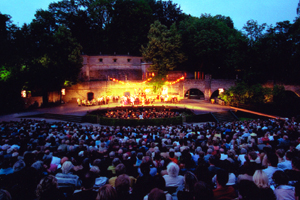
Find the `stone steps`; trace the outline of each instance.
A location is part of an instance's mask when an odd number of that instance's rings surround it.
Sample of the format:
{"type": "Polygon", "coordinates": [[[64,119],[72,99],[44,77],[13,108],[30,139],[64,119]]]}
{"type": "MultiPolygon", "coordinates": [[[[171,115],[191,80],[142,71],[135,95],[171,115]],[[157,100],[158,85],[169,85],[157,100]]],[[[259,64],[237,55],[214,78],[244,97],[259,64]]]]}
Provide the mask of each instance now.
{"type": "Polygon", "coordinates": [[[231,111],[228,111],[224,112],[217,112],[211,113],[218,123],[219,122],[226,122],[239,120],[231,111]]]}

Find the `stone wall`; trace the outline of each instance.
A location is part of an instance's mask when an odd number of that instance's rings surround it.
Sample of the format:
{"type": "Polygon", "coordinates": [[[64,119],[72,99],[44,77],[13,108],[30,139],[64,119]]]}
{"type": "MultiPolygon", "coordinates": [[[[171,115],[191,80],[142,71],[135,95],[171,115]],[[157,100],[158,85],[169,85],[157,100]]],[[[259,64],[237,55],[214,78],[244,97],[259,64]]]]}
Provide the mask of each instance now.
{"type": "MultiPolygon", "coordinates": [[[[121,84],[113,81],[92,81],[88,82],[83,82],[68,88],[66,88],[66,94],[62,99],[67,102],[78,98],[83,99],[87,99],[87,93],[92,92],[94,93],[94,97],[97,98],[101,96],[112,95],[123,96],[125,92],[129,92],[131,95],[137,93],[146,89],[151,89],[151,86],[146,84],[142,84],[142,81],[125,81],[125,84],[121,84]]],[[[175,84],[166,86],[168,89],[169,94],[178,94],[180,98],[184,98],[184,94],[191,89],[197,89],[204,93],[205,99],[208,100],[211,96],[214,91],[220,88],[227,89],[230,87],[235,85],[235,80],[221,80],[211,79],[208,77],[203,80],[185,79],[185,80],[175,84]]],[[[154,95],[153,93],[148,95],[154,95]]]]}
{"type": "Polygon", "coordinates": [[[79,79],[83,81],[105,81],[111,78],[115,78],[122,81],[129,80],[143,80],[147,78],[147,71],[149,64],[143,62],[141,57],[126,55],[112,55],[114,56],[106,55],[101,55],[93,56],[83,55],[83,66],[80,74],[79,79]]]}

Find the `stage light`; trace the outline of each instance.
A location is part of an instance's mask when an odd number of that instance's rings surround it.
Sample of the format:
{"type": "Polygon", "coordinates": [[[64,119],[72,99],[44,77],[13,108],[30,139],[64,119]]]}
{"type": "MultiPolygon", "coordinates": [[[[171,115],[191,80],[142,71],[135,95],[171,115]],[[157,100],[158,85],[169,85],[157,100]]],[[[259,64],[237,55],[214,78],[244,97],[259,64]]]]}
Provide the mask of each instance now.
{"type": "Polygon", "coordinates": [[[26,98],[26,90],[22,90],[21,93],[21,97],[26,98]]]}
{"type": "Polygon", "coordinates": [[[217,89],[219,90],[219,94],[223,93],[224,91],[224,89],[222,88],[217,89]]]}

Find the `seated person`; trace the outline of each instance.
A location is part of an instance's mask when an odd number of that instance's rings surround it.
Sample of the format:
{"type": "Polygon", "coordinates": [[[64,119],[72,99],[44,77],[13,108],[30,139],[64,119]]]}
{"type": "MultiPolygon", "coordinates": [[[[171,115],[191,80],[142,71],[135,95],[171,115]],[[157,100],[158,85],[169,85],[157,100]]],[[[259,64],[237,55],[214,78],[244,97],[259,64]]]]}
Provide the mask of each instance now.
{"type": "Polygon", "coordinates": [[[184,184],[184,177],[181,175],[179,175],[179,167],[176,163],[172,162],[170,162],[167,167],[167,172],[168,174],[163,176],[166,182],[166,187],[174,187],[183,186],[184,184]]]}
{"type": "Polygon", "coordinates": [[[229,177],[229,173],[224,170],[218,170],[216,179],[217,183],[217,188],[213,190],[214,195],[214,199],[218,200],[219,199],[228,199],[230,200],[236,198],[237,194],[236,196],[235,190],[232,186],[228,186],[226,185],[228,181],[229,177]]]}
{"type": "Polygon", "coordinates": [[[82,181],[82,185],[80,190],[75,190],[73,196],[73,200],[79,200],[83,199],[88,200],[95,200],[95,199],[97,195],[97,191],[95,191],[93,190],[93,186],[95,182],[95,174],[92,172],[89,171],[85,173],[83,178],[82,181]]]}
{"type": "MultiPolygon", "coordinates": [[[[115,187],[115,182],[118,176],[123,175],[121,174],[126,174],[126,169],[125,165],[121,163],[122,164],[119,164],[117,165],[115,170],[116,172],[116,176],[113,177],[109,179],[108,183],[114,187],[115,187]]],[[[130,176],[129,175],[130,183],[130,187],[133,187],[136,181],[136,179],[134,177],[130,176]]]]}
{"type": "Polygon", "coordinates": [[[69,161],[65,161],[61,168],[62,172],[63,173],[57,173],[55,177],[56,177],[59,189],[60,187],[69,186],[80,187],[81,183],[79,176],[72,174],[73,168],[74,170],[74,165],[69,161]]]}
{"type": "Polygon", "coordinates": [[[274,173],[272,178],[273,178],[274,181],[276,186],[274,192],[276,196],[277,200],[291,200],[295,199],[295,187],[288,185],[288,176],[284,173],[286,172],[280,171],[279,170],[274,173]]]}

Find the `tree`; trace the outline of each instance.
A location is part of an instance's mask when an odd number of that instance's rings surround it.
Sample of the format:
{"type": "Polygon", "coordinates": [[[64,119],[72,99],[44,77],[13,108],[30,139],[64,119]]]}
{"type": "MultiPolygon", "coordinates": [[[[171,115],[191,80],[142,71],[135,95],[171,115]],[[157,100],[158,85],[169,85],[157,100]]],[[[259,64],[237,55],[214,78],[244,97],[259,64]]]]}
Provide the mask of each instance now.
{"type": "Polygon", "coordinates": [[[253,46],[255,41],[259,40],[263,35],[264,34],[264,30],[267,28],[267,24],[265,23],[264,23],[261,25],[259,25],[257,21],[252,20],[248,20],[246,24],[243,28],[245,30],[246,34],[246,35],[249,39],[249,42],[250,46],[253,46]]]}
{"type": "Polygon", "coordinates": [[[177,3],[171,3],[173,2],[169,0],[167,1],[158,0],[158,1],[153,0],[148,0],[148,4],[149,4],[152,10],[155,22],[157,20],[161,22],[162,24],[168,26],[166,27],[170,28],[172,24],[176,23],[176,25],[179,25],[179,22],[183,20],[185,16],[180,8],[177,3]]]}
{"type": "Polygon", "coordinates": [[[150,26],[153,21],[153,17],[152,12],[149,6],[146,1],[142,0],[117,0],[114,5],[114,9],[110,13],[111,18],[111,22],[107,25],[106,30],[109,45],[107,51],[108,49],[109,54],[114,54],[115,51],[118,54],[126,54],[139,55],[141,45],[147,45],[147,34],[149,31],[150,26]]]}
{"type": "Polygon", "coordinates": [[[226,104],[235,105],[245,104],[248,105],[257,105],[261,104],[266,103],[271,100],[272,93],[270,88],[265,88],[260,84],[250,85],[244,82],[241,82],[237,84],[237,85],[226,90],[220,95],[220,98],[224,100],[226,104]]]}
{"type": "Polygon", "coordinates": [[[0,113],[3,113],[11,111],[17,111],[22,108],[23,105],[21,101],[21,94],[20,94],[22,87],[23,83],[24,71],[24,66],[20,62],[18,47],[16,44],[16,34],[19,30],[10,20],[11,17],[8,15],[0,13],[0,42],[1,46],[0,51],[1,56],[0,57],[0,96],[1,94],[0,103],[0,113]]]}
{"type": "Polygon", "coordinates": [[[48,47],[47,49],[43,48],[39,49],[42,51],[37,55],[32,57],[32,61],[29,67],[28,78],[28,88],[38,92],[39,91],[43,96],[43,101],[46,105],[48,101],[48,92],[53,91],[59,91],[66,81],[73,83],[77,82],[78,75],[82,66],[82,59],[80,55],[81,47],[72,36],[70,31],[64,26],[60,26],[57,31],[54,32],[53,35],[48,35],[48,40],[43,41],[43,45],[48,47]]]}
{"type": "Polygon", "coordinates": [[[245,38],[240,32],[230,27],[234,25],[230,25],[231,19],[227,17],[217,16],[213,17],[210,15],[205,14],[200,17],[201,18],[188,16],[179,24],[179,31],[181,34],[183,43],[182,48],[184,53],[188,56],[188,60],[183,65],[185,70],[196,71],[212,74],[214,78],[235,78],[236,72],[234,71],[242,68],[244,56],[243,52],[247,45],[245,38]]]}
{"type": "Polygon", "coordinates": [[[180,52],[181,42],[181,38],[177,31],[175,23],[174,23],[169,30],[165,25],[162,25],[159,21],[155,21],[151,26],[149,31],[148,36],[149,41],[146,47],[142,46],[141,50],[144,60],[151,63],[149,71],[155,73],[156,75],[153,79],[152,83],[156,85],[156,89],[160,88],[166,78],[167,72],[174,69],[179,63],[183,62],[185,58],[184,53],[180,52]]]}

